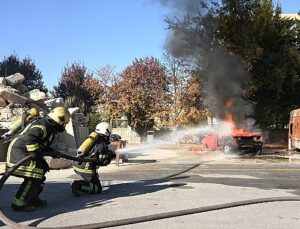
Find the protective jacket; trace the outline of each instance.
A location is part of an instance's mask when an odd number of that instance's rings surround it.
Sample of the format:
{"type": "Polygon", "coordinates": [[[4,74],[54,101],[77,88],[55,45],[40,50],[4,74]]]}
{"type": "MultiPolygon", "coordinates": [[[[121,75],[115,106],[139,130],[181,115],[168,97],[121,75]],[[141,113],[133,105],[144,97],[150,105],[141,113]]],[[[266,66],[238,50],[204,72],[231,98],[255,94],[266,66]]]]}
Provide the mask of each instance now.
{"type": "Polygon", "coordinates": [[[91,149],[83,155],[78,155],[76,156],[81,156],[85,158],[93,158],[97,159],[97,162],[84,162],[82,163],[74,162],[73,165],[75,172],[81,175],[86,175],[91,174],[89,175],[95,174],[98,167],[101,166],[105,166],[109,164],[111,162],[112,158],[112,153],[108,148],[109,141],[108,141],[100,135],[93,143],[93,146],[89,148],[91,149]]]}
{"type": "MultiPolygon", "coordinates": [[[[40,118],[30,123],[13,139],[8,148],[7,155],[6,165],[6,169],[12,167],[16,162],[32,153],[38,155],[48,147],[49,147],[53,140],[54,136],[57,132],[57,130],[51,122],[51,121],[45,118],[40,118]]],[[[36,160],[32,160],[25,164],[19,167],[13,174],[13,175],[24,178],[43,180],[45,174],[49,168],[46,162],[42,157],[38,157],[36,160]]]]}

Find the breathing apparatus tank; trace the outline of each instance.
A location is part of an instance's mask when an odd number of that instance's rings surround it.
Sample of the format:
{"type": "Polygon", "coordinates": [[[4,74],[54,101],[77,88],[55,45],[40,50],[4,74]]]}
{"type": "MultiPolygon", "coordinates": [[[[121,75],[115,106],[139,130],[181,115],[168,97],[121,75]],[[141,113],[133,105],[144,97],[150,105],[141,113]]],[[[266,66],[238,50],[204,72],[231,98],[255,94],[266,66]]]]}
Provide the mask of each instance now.
{"type": "Polygon", "coordinates": [[[94,144],[95,141],[99,138],[99,134],[95,132],[92,132],[87,138],[80,146],[77,151],[77,152],[79,155],[83,155],[87,153],[94,144]]]}
{"type": "Polygon", "coordinates": [[[14,135],[20,131],[22,129],[31,121],[36,118],[40,115],[39,111],[35,108],[33,108],[31,109],[25,113],[20,117],[18,118],[11,124],[10,129],[8,132],[1,136],[2,139],[6,139],[14,135]]]}

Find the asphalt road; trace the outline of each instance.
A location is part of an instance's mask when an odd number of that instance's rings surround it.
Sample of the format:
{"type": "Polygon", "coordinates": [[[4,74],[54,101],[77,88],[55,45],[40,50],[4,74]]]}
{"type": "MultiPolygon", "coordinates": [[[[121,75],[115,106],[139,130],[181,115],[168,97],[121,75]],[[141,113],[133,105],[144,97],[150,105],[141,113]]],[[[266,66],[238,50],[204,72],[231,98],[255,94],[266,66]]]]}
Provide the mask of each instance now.
{"type": "MultiPolygon", "coordinates": [[[[61,170],[52,170],[47,176],[47,182],[41,198],[48,200],[48,206],[35,212],[29,213],[16,213],[11,210],[10,203],[21,181],[17,178],[10,178],[1,191],[1,208],[7,216],[17,222],[27,225],[38,227],[57,227],[102,222],[181,210],[258,198],[288,196],[300,196],[300,161],[296,159],[289,160],[284,158],[276,159],[272,157],[238,157],[234,155],[225,155],[220,152],[192,152],[176,148],[166,148],[164,149],[146,150],[130,158],[129,162],[117,167],[113,164],[99,170],[104,190],[101,195],[85,195],[79,198],[72,196],[70,185],[71,181],[78,178],[71,169],[61,170]]],[[[294,202],[290,201],[258,204],[238,207],[190,215],[116,227],[114,228],[150,228],[250,228],[286,228],[293,229],[300,228],[300,202],[294,202]]]]}

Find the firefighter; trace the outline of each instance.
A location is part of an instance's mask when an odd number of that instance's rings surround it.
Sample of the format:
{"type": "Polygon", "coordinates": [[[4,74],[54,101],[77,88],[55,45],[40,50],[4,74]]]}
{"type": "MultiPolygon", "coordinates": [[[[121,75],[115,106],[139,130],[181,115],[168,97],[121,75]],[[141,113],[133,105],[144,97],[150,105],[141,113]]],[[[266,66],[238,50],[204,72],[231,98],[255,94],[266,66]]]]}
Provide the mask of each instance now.
{"type": "Polygon", "coordinates": [[[29,155],[32,155],[32,160],[19,167],[12,175],[25,179],[20,186],[12,202],[12,207],[14,211],[25,211],[23,212],[33,211],[38,207],[45,207],[47,204],[46,200],[41,200],[38,195],[42,192],[45,179],[45,173],[50,170],[48,165],[41,155],[41,153],[49,150],[49,147],[52,142],[55,135],[59,132],[63,132],[65,129],[65,125],[69,122],[70,116],[68,110],[63,107],[56,107],[48,115],[43,118],[39,118],[27,125],[11,142],[8,148],[6,164],[6,169],[10,168],[21,159],[29,155]]]}
{"type": "Polygon", "coordinates": [[[11,126],[9,131],[2,135],[0,138],[4,140],[9,142],[8,139],[10,139],[16,134],[30,122],[34,120],[39,117],[40,113],[39,112],[36,108],[32,108],[28,110],[27,110],[24,115],[23,115],[13,122],[11,126]]]}
{"type": "Polygon", "coordinates": [[[98,194],[102,192],[102,188],[101,184],[97,170],[99,166],[107,166],[115,156],[114,152],[109,149],[108,146],[111,142],[109,141],[112,129],[110,125],[106,122],[102,122],[97,125],[95,131],[90,134],[88,138],[84,141],[77,151],[77,156],[83,158],[96,158],[98,162],[83,162],[85,163],[74,162],[73,167],[75,172],[83,178],[83,180],[74,180],[71,186],[74,196],[79,197],[83,193],[94,194],[98,194]]]}

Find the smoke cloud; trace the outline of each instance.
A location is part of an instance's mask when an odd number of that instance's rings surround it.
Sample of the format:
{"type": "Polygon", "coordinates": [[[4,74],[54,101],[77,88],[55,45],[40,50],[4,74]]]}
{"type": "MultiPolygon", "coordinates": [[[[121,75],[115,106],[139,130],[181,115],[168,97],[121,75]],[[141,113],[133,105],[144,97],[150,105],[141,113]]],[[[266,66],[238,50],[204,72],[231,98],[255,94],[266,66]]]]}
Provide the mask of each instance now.
{"type": "Polygon", "coordinates": [[[175,12],[177,16],[179,14],[177,13],[182,13],[183,15],[187,14],[194,15],[199,13],[199,11],[203,10],[203,6],[202,8],[201,5],[202,2],[198,0],[160,0],[160,2],[164,7],[168,7],[173,9],[175,12]]]}
{"type": "Polygon", "coordinates": [[[240,125],[240,127],[244,127],[246,123],[244,123],[246,115],[251,112],[251,107],[249,103],[243,98],[243,89],[245,85],[249,79],[249,75],[246,71],[241,59],[237,56],[230,54],[223,48],[219,46],[213,51],[209,57],[208,62],[208,66],[204,73],[207,80],[207,95],[205,99],[206,104],[211,110],[213,114],[222,119],[225,119],[225,111],[229,111],[233,116],[236,123],[240,125]],[[226,103],[230,100],[233,102],[232,107],[226,107],[226,103]]]}
{"type": "MultiPolygon", "coordinates": [[[[205,20],[206,28],[196,28],[197,34],[194,27],[188,29],[184,24],[171,31],[166,41],[166,46],[175,57],[190,57],[199,68],[201,72],[201,78],[205,92],[205,103],[213,115],[221,119],[225,118],[226,109],[231,112],[235,121],[239,128],[246,127],[245,116],[251,112],[251,105],[243,98],[243,89],[249,79],[249,75],[246,71],[242,59],[236,55],[229,53],[220,45],[216,41],[211,32],[216,25],[214,20],[205,20]],[[229,100],[233,101],[233,106],[228,110],[225,103],[229,100]]],[[[170,7],[173,11],[172,18],[179,18],[182,23],[190,16],[195,16],[196,20],[202,20],[207,12],[206,8],[203,8],[203,4],[209,4],[209,1],[191,0],[160,0],[161,4],[166,7],[170,7]]]]}

